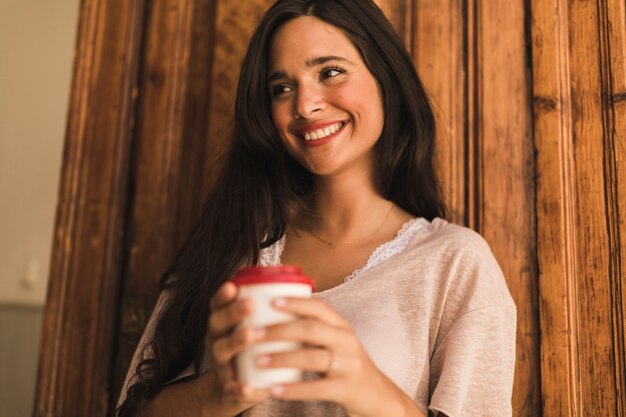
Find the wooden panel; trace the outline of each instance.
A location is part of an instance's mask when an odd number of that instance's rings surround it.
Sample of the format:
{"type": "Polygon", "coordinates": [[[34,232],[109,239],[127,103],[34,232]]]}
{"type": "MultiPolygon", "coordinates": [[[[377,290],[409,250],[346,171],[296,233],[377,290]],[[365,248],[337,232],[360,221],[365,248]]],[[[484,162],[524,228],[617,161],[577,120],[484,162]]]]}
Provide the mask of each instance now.
{"type": "Polygon", "coordinates": [[[530,81],[526,45],[524,1],[513,4],[481,0],[463,2],[456,0],[445,1],[417,0],[397,2],[382,1],[378,2],[403,38],[432,99],[438,121],[438,170],[452,221],[470,226],[483,234],[489,242],[503,269],[518,308],[517,363],[513,403],[515,416],[539,415],[541,411],[540,394],[538,296],[535,236],[532,126],[530,108],[530,81]]]}
{"type": "Polygon", "coordinates": [[[437,120],[438,138],[436,163],[442,186],[445,201],[449,208],[450,220],[460,224],[467,224],[467,182],[466,123],[465,88],[466,82],[463,56],[465,52],[464,3],[458,0],[439,1],[435,0],[404,0],[400,1],[378,0],[376,2],[392,23],[412,57],[419,74],[431,99],[437,120]]]}
{"type": "Polygon", "coordinates": [[[533,71],[534,77],[533,90],[537,183],[538,256],[540,268],[541,361],[543,410],[546,416],[579,416],[580,393],[578,355],[578,287],[576,265],[577,240],[575,239],[576,205],[574,187],[573,145],[571,127],[568,20],[566,0],[541,1],[533,1],[532,31],[533,71]]]}
{"type": "MultiPolygon", "coordinates": [[[[624,287],[626,195],[626,14],[624,1],[570,2],[563,0],[501,2],[496,0],[378,0],[409,49],[434,103],[440,132],[438,167],[453,220],[474,228],[486,236],[503,268],[518,307],[517,367],[514,394],[514,416],[542,415],[541,393],[545,415],[623,415],[626,401],[624,287]],[[527,32],[532,35],[532,62],[526,55],[527,32]],[[535,162],[529,109],[534,109],[535,162]],[[531,107],[529,65],[531,61],[534,81],[531,107]],[[541,270],[539,290],[535,254],[537,248],[541,270]],[[541,308],[541,363],[537,309],[541,308]]],[[[157,292],[156,283],[196,218],[202,200],[214,182],[226,150],[235,88],[242,55],[255,22],[272,1],[155,0],[146,11],[142,0],[85,0],[82,4],[72,96],[43,337],[35,416],[101,416],[111,412],[124,372],[157,292]],[[114,336],[119,293],[123,296],[117,352],[114,336]],[[114,371],[111,359],[118,356],[114,371]]]]}
{"type": "Polygon", "coordinates": [[[241,63],[249,40],[256,25],[265,11],[274,1],[270,0],[248,0],[240,2],[221,0],[218,4],[215,26],[215,52],[211,77],[211,82],[214,87],[211,91],[211,107],[208,114],[209,120],[208,143],[205,153],[205,169],[203,177],[205,182],[203,188],[205,197],[212,187],[222,166],[224,156],[228,146],[228,140],[233,117],[235,95],[241,63]]]}
{"type": "Polygon", "coordinates": [[[442,185],[444,197],[449,209],[450,220],[459,224],[468,224],[467,191],[469,185],[467,172],[469,155],[466,143],[467,125],[466,85],[467,81],[464,58],[465,50],[465,30],[463,2],[456,0],[441,1],[437,0],[422,0],[417,2],[413,21],[415,21],[411,53],[419,73],[431,98],[437,119],[438,138],[437,149],[437,167],[442,185]]]}
{"type": "Polygon", "coordinates": [[[206,123],[204,115],[208,106],[209,86],[206,74],[210,66],[213,38],[214,4],[210,1],[197,1],[159,0],[153,2],[146,19],[146,37],[139,83],[137,89],[139,96],[132,179],[134,178],[130,217],[126,226],[127,252],[123,275],[124,286],[119,325],[119,335],[110,401],[110,410],[114,409],[124,378],[137,343],[158,295],[160,278],[169,266],[178,247],[186,236],[198,213],[200,205],[198,190],[200,186],[203,163],[197,156],[205,148],[206,123]]]}
{"type": "Polygon", "coordinates": [[[613,368],[615,381],[617,416],[626,416],[626,284],[624,280],[626,273],[626,1],[608,1],[599,8],[602,25],[602,53],[604,60],[606,82],[602,96],[606,97],[605,108],[605,124],[604,133],[606,138],[605,155],[607,162],[607,179],[609,222],[609,229],[611,245],[611,307],[613,319],[613,349],[615,357],[613,368]]]}
{"type": "Polygon", "coordinates": [[[604,94],[608,81],[603,67],[608,64],[606,52],[601,49],[602,34],[608,22],[601,20],[598,14],[599,5],[594,2],[575,2],[569,4],[570,71],[572,95],[572,139],[574,147],[577,226],[574,238],[579,242],[577,257],[580,311],[579,320],[579,354],[581,397],[581,415],[617,415],[616,399],[618,395],[615,377],[615,353],[613,349],[611,281],[619,278],[612,269],[610,257],[615,247],[612,241],[611,219],[607,211],[614,208],[605,206],[616,202],[607,201],[607,185],[614,175],[605,158],[605,152],[609,151],[611,133],[606,128],[603,112],[608,111],[608,97],[604,94]]]}
{"type": "MultiPolygon", "coordinates": [[[[615,142],[614,113],[611,86],[611,50],[608,36],[611,25],[607,18],[607,2],[598,1],[593,3],[570,3],[570,31],[572,107],[573,111],[572,129],[576,167],[576,191],[578,195],[576,239],[582,244],[578,253],[578,263],[580,295],[580,369],[581,386],[586,388],[581,393],[581,415],[591,415],[624,416],[624,368],[616,369],[617,365],[624,362],[624,352],[618,348],[616,337],[624,339],[615,323],[621,321],[623,306],[614,290],[621,286],[621,269],[619,255],[618,203],[616,199],[617,177],[615,162],[615,142]]],[[[620,25],[619,18],[614,22],[623,29],[623,13],[620,25]]],[[[624,77],[624,73],[617,75],[619,79],[624,77]]]]}
{"type": "Polygon", "coordinates": [[[34,416],[105,416],[107,408],[112,353],[115,331],[115,307],[118,301],[123,226],[126,208],[127,180],[131,142],[132,91],[137,71],[137,52],[140,44],[144,2],[140,0],[84,0],[81,7],[69,117],[60,188],[43,333],[34,416]]]}
{"type": "Polygon", "coordinates": [[[537,415],[541,412],[540,395],[538,295],[535,249],[533,151],[530,105],[530,86],[524,22],[526,13],[523,2],[504,5],[495,1],[441,1],[422,0],[413,2],[379,2],[405,40],[427,89],[431,94],[438,120],[439,135],[438,168],[452,221],[470,226],[483,234],[490,243],[503,269],[518,307],[517,367],[513,402],[516,415],[537,415]]]}
{"type": "Polygon", "coordinates": [[[195,221],[207,192],[214,184],[227,148],[233,101],[242,57],[255,24],[271,1],[248,1],[244,4],[211,0],[160,0],[154,2],[147,21],[147,35],[140,93],[140,105],[135,163],[135,190],[132,213],[128,227],[129,256],[124,277],[124,294],[121,308],[120,335],[111,406],[113,410],[132,355],[158,294],[158,282],[195,221]]]}
{"type": "Polygon", "coordinates": [[[402,40],[409,51],[411,51],[413,43],[415,31],[415,7],[418,0],[374,0],[392,24],[397,34],[402,40]]]}
{"type": "Polygon", "coordinates": [[[531,89],[526,43],[525,20],[525,1],[476,0],[468,4],[468,43],[473,46],[468,50],[469,80],[469,130],[470,166],[474,168],[469,185],[469,224],[486,238],[501,266],[517,306],[517,360],[513,393],[514,415],[521,416],[541,415],[539,353],[538,292],[535,229],[534,151],[532,138],[531,89]]]}
{"type": "Polygon", "coordinates": [[[626,378],[624,343],[624,290],[622,282],[624,258],[624,246],[620,239],[625,234],[624,217],[624,144],[626,116],[623,104],[626,73],[624,69],[626,32],[624,2],[595,2],[537,1],[533,6],[533,38],[535,133],[538,156],[538,245],[541,273],[542,380],[546,415],[587,415],[626,416],[625,398],[626,378]]]}

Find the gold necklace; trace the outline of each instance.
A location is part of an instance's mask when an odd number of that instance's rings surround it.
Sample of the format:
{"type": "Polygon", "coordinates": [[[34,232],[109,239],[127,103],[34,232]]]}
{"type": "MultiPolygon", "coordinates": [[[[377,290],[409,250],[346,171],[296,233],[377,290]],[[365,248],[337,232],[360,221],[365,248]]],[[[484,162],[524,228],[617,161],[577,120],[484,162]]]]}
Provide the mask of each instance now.
{"type": "Polygon", "coordinates": [[[314,238],[332,248],[337,245],[343,245],[357,243],[365,240],[370,239],[374,236],[380,231],[387,221],[395,205],[392,203],[390,208],[382,222],[375,231],[371,234],[365,237],[350,241],[331,242],[323,239],[315,234],[311,229],[306,218],[304,222],[307,230],[314,238]]]}

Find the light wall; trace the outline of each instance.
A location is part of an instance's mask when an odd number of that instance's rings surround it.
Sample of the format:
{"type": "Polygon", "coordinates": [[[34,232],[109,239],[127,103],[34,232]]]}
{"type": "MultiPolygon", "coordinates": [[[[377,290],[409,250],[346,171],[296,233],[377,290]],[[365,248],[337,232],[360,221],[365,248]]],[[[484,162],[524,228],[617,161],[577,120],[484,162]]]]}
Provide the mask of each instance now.
{"type": "Polygon", "coordinates": [[[0,0],[0,370],[0,417],[28,417],[32,415],[43,311],[45,299],[66,122],[79,4],[79,0],[0,0]]]}
{"type": "Polygon", "coordinates": [[[79,6],[79,0],[0,0],[0,303],[43,305],[45,297],[66,120],[79,6]]]}

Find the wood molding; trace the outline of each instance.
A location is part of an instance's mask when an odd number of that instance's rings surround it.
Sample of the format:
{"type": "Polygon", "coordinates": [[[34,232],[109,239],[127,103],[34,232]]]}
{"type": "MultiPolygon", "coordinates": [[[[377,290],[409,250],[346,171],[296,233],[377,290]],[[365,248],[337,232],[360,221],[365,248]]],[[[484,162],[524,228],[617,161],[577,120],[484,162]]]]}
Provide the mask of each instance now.
{"type": "Polygon", "coordinates": [[[625,109],[614,99],[624,92],[626,73],[624,69],[625,9],[623,2],[572,2],[554,0],[533,2],[532,38],[534,83],[535,140],[537,151],[537,177],[538,253],[540,264],[540,309],[542,354],[541,359],[544,411],[546,415],[582,416],[587,415],[625,416],[626,378],[624,344],[624,289],[622,282],[625,255],[623,242],[626,188],[621,178],[626,178],[623,139],[626,135],[625,109]]]}
{"type": "Polygon", "coordinates": [[[513,402],[516,415],[538,415],[541,411],[540,392],[538,300],[537,267],[535,241],[534,195],[531,99],[531,81],[526,53],[525,2],[518,2],[504,5],[496,1],[438,2],[423,0],[412,2],[402,2],[403,13],[383,2],[399,33],[404,34],[421,77],[431,95],[438,118],[439,137],[438,168],[453,221],[467,225],[485,235],[501,264],[518,307],[518,361],[513,402]]]}
{"type": "Polygon", "coordinates": [[[111,413],[116,405],[118,396],[134,351],[159,292],[159,281],[196,218],[199,210],[200,202],[194,187],[198,187],[203,166],[195,155],[204,148],[206,127],[201,111],[206,111],[209,85],[207,79],[199,80],[191,75],[209,67],[213,40],[211,19],[214,15],[211,2],[192,0],[156,0],[146,14],[144,51],[140,57],[142,63],[138,86],[139,91],[132,176],[132,194],[129,205],[125,247],[127,252],[122,277],[123,284],[117,342],[109,408],[111,413]]]}
{"type": "Polygon", "coordinates": [[[578,355],[578,301],[576,219],[577,206],[574,179],[574,155],[571,119],[570,75],[567,0],[554,0],[549,2],[536,1],[531,5],[534,11],[532,19],[533,85],[533,98],[537,180],[538,256],[540,267],[540,300],[542,395],[545,415],[579,416],[580,393],[578,355]]]}
{"type": "Polygon", "coordinates": [[[572,134],[576,205],[576,226],[574,238],[578,243],[576,257],[579,298],[573,301],[579,303],[578,341],[579,369],[575,374],[580,380],[580,415],[618,415],[617,400],[620,396],[616,379],[613,324],[615,308],[612,298],[611,283],[620,279],[612,268],[612,253],[615,248],[610,236],[614,235],[610,211],[614,209],[607,193],[611,174],[607,175],[607,152],[612,152],[611,134],[607,129],[605,115],[611,109],[605,92],[610,84],[605,68],[610,60],[602,46],[603,35],[608,24],[599,13],[603,2],[580,3],[571,1],[568,5],[569,68],[571,84],[572,134]]]}
{"type": "Polygon", "coordinates": [[[134,192],[128,230],[128,259],[124,273],[124,286],[117,358],[111,403],[113,409],[135,348],[158,295],[158,281],[183,243],[197,218],[206,195],[215,182],[228,146],[228,137],[239,66],[252,29],[270,3],[266,0],[247,1],[245,5],[215,0],[160,0],[153,3],[146,26],[146,45],[141,76],[138,126],[136,136],[137,146],[134,164],[134,192]]]}
{"type": "Polygon", "coordinates": [[[536,238],[534,156],[531,104],[531,79],[527,47],[526,19],[529,12],[524,1],[474,0],[467,3],[468,115],[468,217],[470,226],[481,233],[489,244],[502,269],[517,307],[517,360],[512,402],[515,415],[524,416],[541,415],[541,386],[539,362],[538,277],[536,254],[536,238]]]}
{"type": "Polygon", "coordinates": [[[613,322],[614,354],[616,358],[614,368],[617,394],[617,407],[622,417],[626,416],[626,284],[623,279],[626,275],[626,77],[626,2],[610,1],[603,4],[602,15],[604,23],[603,28],[603,56],[609,72],[606,76],[607,81],[603,96],[609,99],[605,104],[606,125],[605,132],[609,135],[607,156],[609,172],[607,176],[608,180],[610,216],[612,266],[611,295],[613,322]]]}
{"type": "Polygon", "coordinates": [[[397,2],[378,1],[405,41],[432,100],[438,120],[438,170],[452,221],[469,226],[485,236],[501,265],[518,308],[517,364],[513,404],[516,416],[539,415],[541,411],[541,389],[539,359],[538,291],[534,207],[535,203],[531,101],[531,80],[526,51],[526,35],[525,18],[529,12],[522,1],[504,4],[494,0],[444,1],[417,0],[397,2]]]}
{"type": "Polygon", "coordinates": [[[203,201],[208,192],[213,186],[221,169],[226,151],[228,147],[234,110],[234,102],[240,67],[245,51],[253,30],[265,11],[274,2],[270,0],[249,0],[238,2],[218,0],[215,24],[215,45],[214,58],[210,75],[211,84],[215,87],[211,89],[211,106],[208,111],[208,143],[204,154],[205,168],[203,176],[204,181],[203,188],[203,201]]]}
{"type": "Polygon", "coordinates": [[[144,2],[140,0],[84,0],[81,5],[72,88],[50,271],[50,277],[44,321],[34,416],[106,416],[113,342],[115,338],[115,320],[121,269],[122,243],[128,188],[128,172],[132,139],[133,92],[138,68],[137,52],[141,43],[144,2]]]}
{"type": "Polygon", "coordinates": [[[472,158],[468,151],[467,134],[468,116],[467,90],[468,82],[465,59],[466,47],[466,18],[463,4],[457,0],[440,1],[422,0],[407,6],[404,16],[413,16],[406,25],[406,30],[412,34],[405,36],[405,42],[412,56],[420,76],[430,97],[436,115],[438,135],[436,162],[437,170],[442,186],[445,201],[448,207],[450,220],[456,223],[468,225],[468,209],[469,185],[468,168],[472,158]]]}

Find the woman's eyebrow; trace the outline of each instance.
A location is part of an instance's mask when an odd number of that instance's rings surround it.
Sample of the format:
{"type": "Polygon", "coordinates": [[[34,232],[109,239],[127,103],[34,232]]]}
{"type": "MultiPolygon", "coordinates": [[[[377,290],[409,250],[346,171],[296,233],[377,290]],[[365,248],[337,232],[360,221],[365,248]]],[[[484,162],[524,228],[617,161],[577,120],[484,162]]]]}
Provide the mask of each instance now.
{"type": "MultiPolygon", "coordinates": [[[[322,56],[318,57],[314,57],[310,58],[305,61],[305,65],[307,69],[313,67],[324,64],[330,61],[336,61],[354,65],[351,61],[345,58],[337,56],[322,56]]],[[[268,83],[281,79],[287,78],[286,71],[279,70],[272,73],[268,78],[268,83]]]]}
{"type": "Polygon", "coordinates": [[[287,78],[287,75],[285,71],[278,70],[280,71],[276,71],[271,74],[268,79],[268,83],[270,83],[274,81],[287,78]]]}
{"type": "Polygon", "coordinates": [[[320,57],[314,57],[310,58],[305,61],[305,66],[308,68],[323,64],[330,61],[335,61],[344,62],[349,64],[354,65],[352,62],[342,57],[336,56],[322,56],[320,57]]]}

